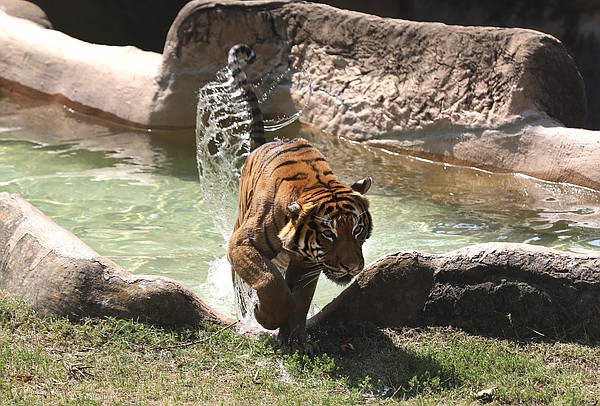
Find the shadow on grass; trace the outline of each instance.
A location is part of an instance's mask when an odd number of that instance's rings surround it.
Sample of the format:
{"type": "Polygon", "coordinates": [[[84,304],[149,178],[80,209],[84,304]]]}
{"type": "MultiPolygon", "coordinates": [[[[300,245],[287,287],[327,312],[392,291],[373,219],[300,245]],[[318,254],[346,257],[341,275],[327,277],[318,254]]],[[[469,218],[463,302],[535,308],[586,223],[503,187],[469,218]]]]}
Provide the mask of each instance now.
{"type": "Polygon", "coordinates": [[[455,389],[461,386],[461,381],[453,370],[439,364],[433,357],[433,351],[419,353],[400,344],[395,344],[385,332],[373,326],[361,324],[330,327],[320,327],[312,331],[313,336],[320,342],[322,353],[334,359],[337,367],[336,374],[347,377],[347,383],[350,387],[360,390],[376,399],[381,398],[409,399],[421,395],[429,395],[455,389]]]}

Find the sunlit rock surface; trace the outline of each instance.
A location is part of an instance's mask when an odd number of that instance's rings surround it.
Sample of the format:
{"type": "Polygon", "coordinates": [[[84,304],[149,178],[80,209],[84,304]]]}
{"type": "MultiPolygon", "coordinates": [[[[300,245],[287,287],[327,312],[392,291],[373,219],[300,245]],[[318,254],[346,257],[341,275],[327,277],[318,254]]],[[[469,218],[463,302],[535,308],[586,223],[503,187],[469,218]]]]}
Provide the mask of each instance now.
{"type": "Polygon", "coordinates": [[[52,28],[52,25],[49,21],[45,12],[36,5],[31,2],[24,0],[0,0],[0,11],[12,16],[33,22],[43,28],[52,28]]]}
{"type": "MultiPolygon", "coordinates": [[[[291,66],[303,70],[302,76],[313,81],[313,96],[301,120],[325,131],[352,139],[381,143],[398,152],[500,171],[516,171],[550,180],[570,182],[598,189],[600,185],[600,138],[597,132],[568,130],[563,126],[578,127],[584,124],[586,106],[582,79],[569,55],[555,38],[532,30],[453,26],[388,19],[311,3],[280,1],[230,1],[221,3],[203,0],[189,2],[181,11],[170,28],[162,55],[133,48],[90,44],[0,13],[0,75],[6,82],[42,92],[87,113],[145,128],[193,128],[197,88],[213,78],[216,71],[224,66],[227,51],[233,43],[244,42],[254,47],[260,59],[248,70],[254,80],[273,70],[284,70],[291,66]],[[453,138],[444,150],[438,146],[437,138],[453,138]]],[[[303,94],[282,87],[265,111],[286,113],[304,106],[303,94]]]]}
{"type": "Polygon", "coordinates": [[[231,322],[228,318],[213,310],[182,285],[170,279],[154,276],[134,276],[124,271],[113,262],[99,255],[75,236],[57,225],[19,196],[0,192],[0,290],[12,296],[20,298],[32,305],[40,316],[79,318],[84,317],[103,317],[108,316],[132,319],[161,325],[194,324],[202,320],[220,323],[231,322]]]}

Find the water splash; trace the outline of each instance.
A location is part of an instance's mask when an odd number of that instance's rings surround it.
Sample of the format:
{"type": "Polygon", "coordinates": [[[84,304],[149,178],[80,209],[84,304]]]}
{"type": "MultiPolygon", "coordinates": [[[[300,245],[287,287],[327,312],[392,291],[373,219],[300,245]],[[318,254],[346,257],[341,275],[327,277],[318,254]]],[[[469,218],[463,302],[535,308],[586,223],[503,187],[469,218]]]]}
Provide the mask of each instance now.
{"type": "MultiPolygon", "coordinates": [[[[239,180],[243,164],[249,152],[250,125],[251,121],[247,104],[243,98],[243,93],[226,68],[217,72],[215,81],[209,82],[199,90],[196,120],[196,156],[202,194],[210,215],[216,228],[227,242],[232,232],[237,213],[237,200],[239,180]]],[[[309,102],[312,89],[309,81],[305,80],[301,72],[290,69],[283,72],[267,74],[254,87],[260,104],[265,103],[274,95],[279,86],[289,86],[291,92],[294,86],[305,85],[305,106],[289,115],[283,115],[272,120],[265,120],[265,131],[273,131],[283,128],[298,119],[309,102]],[[292,84],[294,74],[299,79],[292,84]]],[[[235,300],[237,317],[248,329],[258,325],[254,319],[252,309],[258,300],[255,291],[240,278],[236,276],[233,293],[235,300]]],[[[213,276],[217,272],[224,272],[223,261],[218,261],[209,267],[209,277],[206,281],[223,279],[213,276]]]]}

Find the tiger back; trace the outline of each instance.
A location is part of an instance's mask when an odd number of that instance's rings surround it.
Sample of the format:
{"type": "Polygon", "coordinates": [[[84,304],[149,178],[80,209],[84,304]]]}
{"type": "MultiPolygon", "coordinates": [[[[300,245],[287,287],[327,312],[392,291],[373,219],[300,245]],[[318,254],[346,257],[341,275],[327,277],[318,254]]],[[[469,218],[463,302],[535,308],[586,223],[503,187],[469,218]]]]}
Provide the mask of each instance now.
{"type": "MultiPolygon", "coordinates": [[[[258,124],[251,130],[251,145],[256,146],[248,157],[240,176],[238,215],[228,246],[228,256],[233,272],[256,290],[259,300],[253,311],[256,319],[266,329],[279,329],[278,337],[285,346],[299,349],[310,355],[318,352],[318,346],[310,340],[305,331],[306,316],[310,306],[320,273],[338,284],[346,284],[364,268],[362,245],[372,232],[372,220],[368,210],[368,201],[364,195],[371,185],[370,176],[348,186],[339,181],[321,152],[304,139],[297,138],[290,141],[264,142],[264,134],[258,134],[258,124]]],[[[258,104],[249,103],[249,110],[254,122],[258,104]]],[[[249,94],[250,89],[244,89],[244,94],[249,94]]],[[[246,82],[239,85],[250,87],[246,82]]]]}

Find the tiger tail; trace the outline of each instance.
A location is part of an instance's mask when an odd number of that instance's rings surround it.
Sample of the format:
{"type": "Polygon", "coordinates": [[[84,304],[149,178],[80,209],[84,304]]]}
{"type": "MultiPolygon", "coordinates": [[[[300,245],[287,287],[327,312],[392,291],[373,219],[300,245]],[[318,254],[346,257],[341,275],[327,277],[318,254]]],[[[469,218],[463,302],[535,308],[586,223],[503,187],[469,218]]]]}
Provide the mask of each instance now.
{"type": "Polygon", "coordinates": [[[254,62],[256,58],[255,52],[246,44],[236,44],[230,50],[228,56],[228,63],[227,67],[232,77],[237,83],[238,87],[243,91],[243,100],[248,104],[248,113],[251,119],[250,130],[250,152],[266,143],[264,124],[261,109],[256,95],[250,83],[246,74],[242,68],[246,64],[250,64],[254,62]]]}

